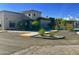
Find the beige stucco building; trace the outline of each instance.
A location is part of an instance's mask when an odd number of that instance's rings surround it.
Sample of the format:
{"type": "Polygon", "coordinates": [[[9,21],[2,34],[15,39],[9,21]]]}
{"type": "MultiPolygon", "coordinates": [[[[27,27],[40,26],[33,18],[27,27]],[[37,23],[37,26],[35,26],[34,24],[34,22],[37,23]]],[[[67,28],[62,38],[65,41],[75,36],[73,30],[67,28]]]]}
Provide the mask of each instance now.
{"type": "Polygon", "coordinates": [[[36,18],[41,17],[41,12],[39,11],[34,10],[24,11],[19,13],[19,12],[8,11],[2,10],[4,11],[0,11],[0,29],[16,29],[17,27],[17,22],[21,20],[25,20],[34,19],[38,19],[36,18]]]}
{"type": "Polygon", "coordinates": [[[29,10],[21,12],[26,15],[24,16],[26,16],[34,20],[38,19],[37,18],[42,16],[40,11],[32,10],[29,10]]]}

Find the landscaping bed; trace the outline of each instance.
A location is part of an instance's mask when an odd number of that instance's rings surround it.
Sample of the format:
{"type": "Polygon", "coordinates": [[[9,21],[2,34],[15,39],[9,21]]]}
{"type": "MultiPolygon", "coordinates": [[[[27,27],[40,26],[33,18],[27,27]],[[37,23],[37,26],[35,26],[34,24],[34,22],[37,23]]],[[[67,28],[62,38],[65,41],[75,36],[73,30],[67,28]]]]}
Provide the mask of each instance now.
{"type": "Polygon", "coordinates": [[[59,35],[55,35],[51,37],[52,36],[44,36],[36,35],[31,37],[38,38],[49,39],[53,39],[51,40],[58,39],[65,39],[65,36],[59,35]]]}

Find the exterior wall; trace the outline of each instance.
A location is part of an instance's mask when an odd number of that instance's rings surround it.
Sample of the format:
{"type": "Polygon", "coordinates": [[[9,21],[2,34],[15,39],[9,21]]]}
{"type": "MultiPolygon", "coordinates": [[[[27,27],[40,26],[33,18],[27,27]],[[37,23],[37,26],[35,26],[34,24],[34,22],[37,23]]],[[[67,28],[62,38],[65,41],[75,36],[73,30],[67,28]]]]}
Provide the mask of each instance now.
{"type": "Polygon", "coordinates": [[[66,24],[66,30],[72,30],[73,29],[73,25],[71,24],[66,24]]]}
{"type": "Polygon", "coordinates": [[[41,12],[35,11],[25,11],[27,12],[23,12],[26,16],[30,18],[35,20],[36,19],[39,17],[41,17],[41,12]],[[30,17],[29,15],[30,13],[30,17]]]}
{"type": "Polygon", "coordinates": [[[2,27],[0,28],[5,29],[16,29],[17,23],[18,21],[26,19],[26,17],[22,14],[14,12],[6,11],[0,11],[0,24],[2,24],[2,27]],[[11,22],[15,23],[15,27],[10,27],[10,22],[11,22]]]}
{"type": "Polygon", "coordinates": [[[0,12],[0,23],[1,27],[0,25],[0,30],[3,29],[4,29],[4,16],[3,12],[0,12]]]}
{"type": "Polygon", "coordinates": [[[40,23],[41,21],[41,26],[44,27],[48,26],[48,23],[50,23],[50,21],[41,20],[40,23]]]}
{"type": "MultiPolygon", "coordinates": [[[[42,19],[40,20],[40,25],[41,25],[41,27],[43,27],[45,30],[49,31],[51,29],[51,26],[48,25],[52,22],[50,20],[44,20],[44,19],[42,19]]],[[[52,27],[53,27],[53,26],[52,27]]]]}
{"type": "Polygon", "coordinates": [[[74,22],[74,28],[79,28],[79,21],[75,21],[77,22],[74,22]]]}
{"type": "Polygon", "coordinates": [[[4,29],[16,29],[16,26],[18,21],[23,20],[23,16],[22,18],[23,15],[15,13],[9,12],[4,12],[4,29]],[[13,28],[9,26],[9,23],[11,22],[15,23],[15,27],[13,27],[13,28]]]}
{"type": "Polygon", "coordinates": [[[25,14],[21,13],[14,12],[10,11],[0,11],[0,26],[1,24],[0,29],[16,29],[17,27],[17,22],[21,20],[26,20],[24,19],[29,20],[29,18],[34,19],[38,19],[36,18],[41,17],[41,12],[35,11],[27,11],[25,14]],[[10,22],[15,23],[15,27],[10,27],[10,22]],[[27,15],[30,14],[31,14],[31,16],[27,15]],[[35,15],[34,16],[34,14],[35,14],[35,15]]]}
{"type": "Polygon", "coordinates": [[[67,21],[66,24],[66,30],[72,30],[74,27],[74,21],[67,21]]]}

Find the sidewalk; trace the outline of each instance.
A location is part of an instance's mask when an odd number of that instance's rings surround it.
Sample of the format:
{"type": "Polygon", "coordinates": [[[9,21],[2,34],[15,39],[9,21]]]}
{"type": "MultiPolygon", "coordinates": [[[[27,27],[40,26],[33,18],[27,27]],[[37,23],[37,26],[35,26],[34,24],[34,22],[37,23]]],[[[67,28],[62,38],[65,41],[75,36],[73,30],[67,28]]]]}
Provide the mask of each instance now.
{"type": "MultiPolygon", "coordinates": [[[[23,36],[33,36],[39,34],[38,32],[30,31],[13,31],[9,30],[11,31],[5,31],[8,32],[19,33],[21,33],[18,35],[23,36]]],[[[49,31],[44,32],[47,33],[49,33],[49,31]]]]}

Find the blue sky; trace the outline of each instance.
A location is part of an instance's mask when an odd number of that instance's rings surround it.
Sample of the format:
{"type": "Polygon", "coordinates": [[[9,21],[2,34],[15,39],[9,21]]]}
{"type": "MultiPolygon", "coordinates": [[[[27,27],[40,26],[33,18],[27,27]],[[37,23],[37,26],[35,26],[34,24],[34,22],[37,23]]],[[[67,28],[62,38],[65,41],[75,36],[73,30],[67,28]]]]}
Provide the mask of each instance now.
{"type": "Polygon", "coordinates": [[[71,16],[75,17],[79,16],[79,4],[77,3],[68,3],[70,4],[66,3],[61,4],[63,3],[9,3],[5,4],[7,3],[3,3],[1,4],[0,5],[0,10],[6,10],[20,12],[21,11],[35,9],[33,10],[38,10],[42,12],[43,16],[56,17],[64,17],[71,16]]]}

